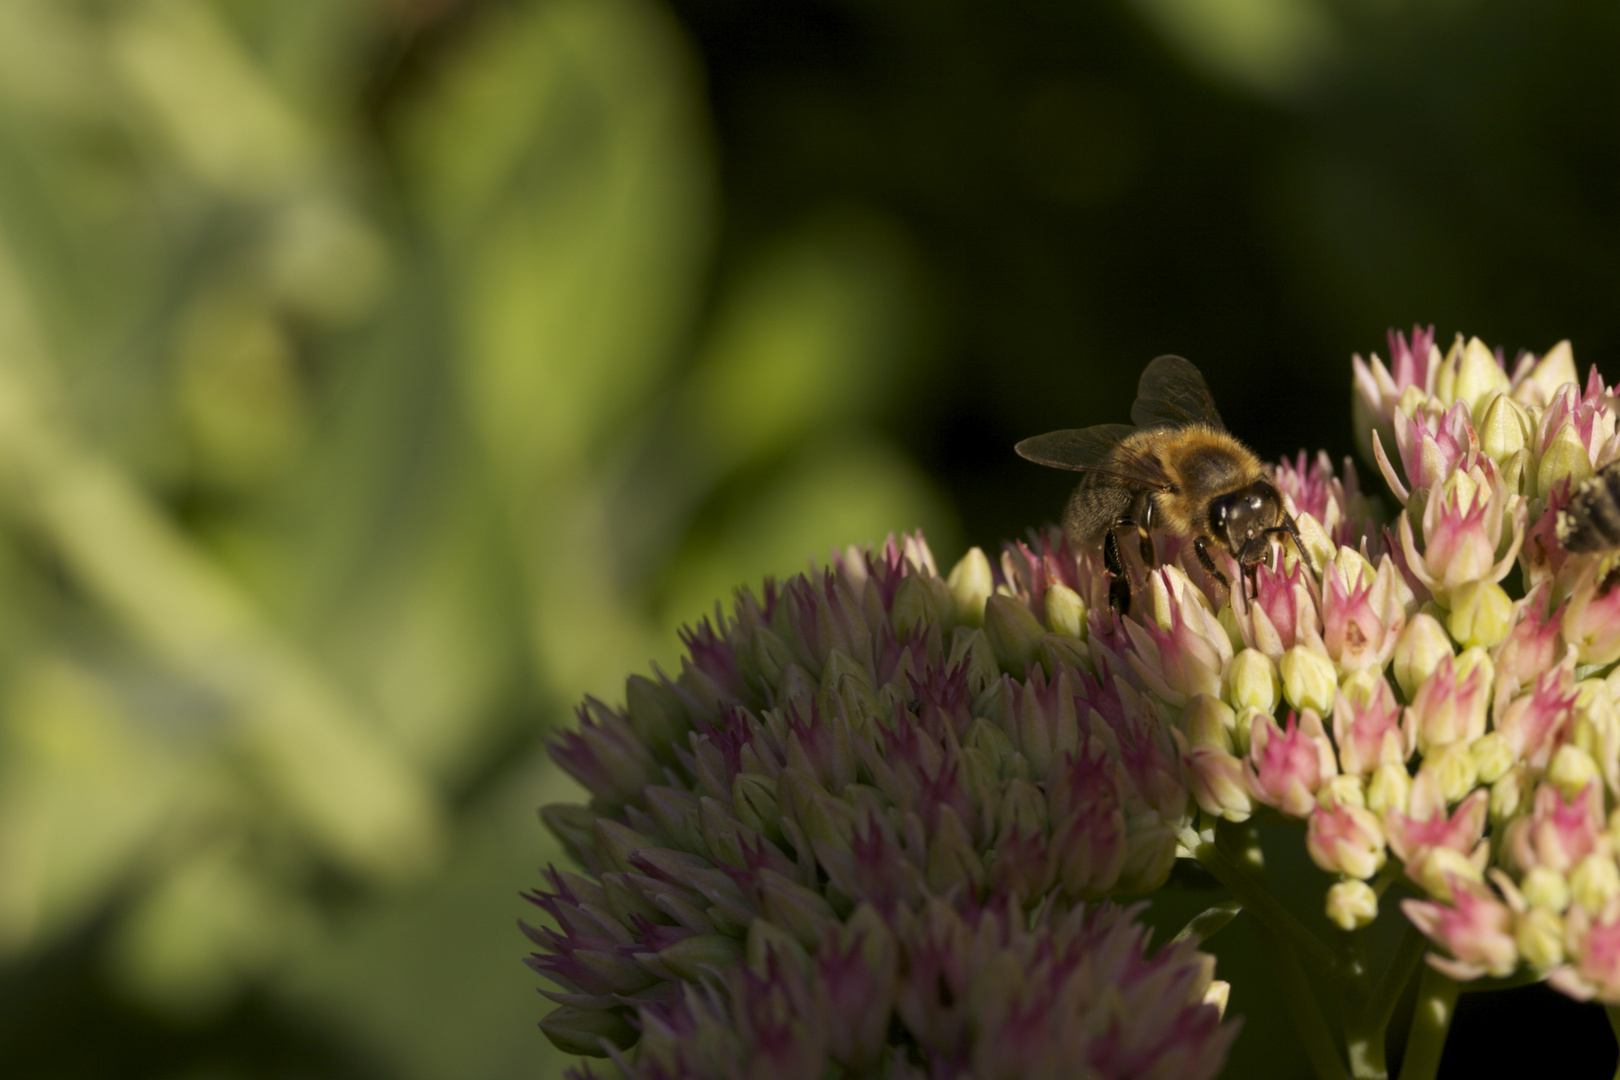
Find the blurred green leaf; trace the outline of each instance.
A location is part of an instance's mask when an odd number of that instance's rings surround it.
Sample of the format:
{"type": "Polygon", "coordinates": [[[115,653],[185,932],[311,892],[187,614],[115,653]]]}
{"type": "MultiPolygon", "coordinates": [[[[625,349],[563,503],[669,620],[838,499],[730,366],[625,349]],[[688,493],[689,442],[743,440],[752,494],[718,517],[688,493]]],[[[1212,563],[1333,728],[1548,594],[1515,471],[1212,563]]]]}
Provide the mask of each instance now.
{"type": "Polygon", "coordinates": [[[500,467],[525,501],[560,470],[590,465],[624,420],[636,412],[673,357],[699,297],[712,217],[712,185],[694,72],[663,10],[638,0],[563,0],[495,11],[440,75],[441,82],[413,115],[406,141],[423,207],[445,250],[459,369],[472,417],[500,467]]]}

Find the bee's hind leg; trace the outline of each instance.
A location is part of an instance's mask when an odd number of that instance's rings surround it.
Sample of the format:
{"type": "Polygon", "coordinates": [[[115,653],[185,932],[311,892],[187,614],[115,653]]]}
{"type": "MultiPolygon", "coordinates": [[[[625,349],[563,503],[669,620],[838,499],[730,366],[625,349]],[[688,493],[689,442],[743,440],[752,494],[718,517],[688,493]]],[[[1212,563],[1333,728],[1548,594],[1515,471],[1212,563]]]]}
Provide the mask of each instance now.
{"type": "Polygon", "coordinates": [[[1125,566],[1114,529],[1111,527],[1105,535],[1103,551],[1105,568],[1109,576],[1109,606],[1123,617],[1129,613],[1131,592],[1125,566]]]}
{"type": "Polygon", "coordinates": [[[1206,571],[1225,588],[1230,592],[1231,584],[1228,578],[1217,567],[1209,553],[1206,539],[1201,536],[1196,536],[1193,541],[1194,552],[1200,563],[1206,571]]]}
{"type": "Polygon", "coordinates": [[[1157,550],[1150,531],[1155,525],[1155,506],[1150,494],[1145,493],[1138,498],[1130,517],[1121,517],[1116,522],[1116,526],[1129,525],[1136,530],[1142,559],[1145,567],[1150,570],[1156,569],[1160,564],[1157,554],[1157,550]]]}

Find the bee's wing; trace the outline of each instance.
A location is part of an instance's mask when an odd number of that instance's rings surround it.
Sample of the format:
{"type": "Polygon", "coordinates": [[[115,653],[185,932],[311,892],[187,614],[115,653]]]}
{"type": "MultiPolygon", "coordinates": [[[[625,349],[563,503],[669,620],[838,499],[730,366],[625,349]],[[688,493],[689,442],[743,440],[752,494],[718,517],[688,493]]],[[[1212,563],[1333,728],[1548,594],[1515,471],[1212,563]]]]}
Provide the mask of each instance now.
{"type": "Polygon", "coordinates": [[[1106,475],[1129,485],[1155,490],[1166,490],[1171,483],[1156,457],[1132,450],[1123,443],[1139,429],[1126,424],[1104,424],[1081,429],[1061,430],[1025,439],[1015,446],[1016,453],[1028,460],[1051,467],[1106,475]]]}
{"type": "Polygon", "coordinates": [[[1139,382],[1138,395],[1131,412],[1132,421],[1139,427],[1180,426],[1201,423],[1223,431],[1224,426],[1203,376],[1193,364],[1179,356],[1165,355],[1154,359],[1144,370],[1139,382]]]}

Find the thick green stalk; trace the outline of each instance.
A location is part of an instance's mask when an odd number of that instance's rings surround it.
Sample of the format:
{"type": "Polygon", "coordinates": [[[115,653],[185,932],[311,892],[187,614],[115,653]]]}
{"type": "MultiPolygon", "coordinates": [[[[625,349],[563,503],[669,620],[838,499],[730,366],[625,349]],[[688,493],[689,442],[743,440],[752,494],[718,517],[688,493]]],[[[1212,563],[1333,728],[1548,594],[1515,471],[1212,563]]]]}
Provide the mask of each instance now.
{"type": "Polygon", "coordinates": [[[1283,992],[1284,1001],[1317,1080],[1349,1080],[1341,1055],[1297,954],[1267,922],[1260,920],[1256,924],[1262,945],[1274,960],[1273,971],[1283,992]]]}
{"type": "Polygon", "coordinates": [[[1274,929],[1302,954],[1312,966],[1325,973],[1334,970],[1336,962],[1331,950],[1296,919],[1271,893],[1267,888],[1223,852],[1215,843],[1203,842],[1194,851],[1195,857],[1242,905],[1256,915],[1261,923],[1274,929]]]}
{"type": "Polygon", "coordinates": [[[1340,934],[1339,962],[1334,973],[1340,994],[1345,1047],[1351,1074],[1354,1080],[1388,1080],[1381,1034],[1367,1027],[1368,1014],[1375,1009],[1371,999],[1371,983],[1366,964],[1364,930],[1357,929],[1340,934]]]}
{"type": "Polygon", "coordinates": [[[1394,955],[1369,994],[1366,988],[1366,972],[1362,973],[1355,999],[1347,1002],[1346,1039],[1352,1074],[1357,1080],[1384,1080],[1388,1075],[1386,1047],[1387,1031],[1393,1013],[1427,946],[1427,939],[1409,923],[1394,955]]]}
{"type": "MultiPolygon", "coordinates": [[[[1606,1006],[1604,1010],[1618,1042],[1620,1042],[1620,1007],[1614,1006],[1606,1006]]],[[[1615,1075],[1616,1080],[1620,1080],[1620,1059],[1617,1059],[1615,1075]]]]}
{"type": "Polygon", "coordinates": [[[1426,966],[1423,972],[1417,1003],[1399,1080],[1432,1080],[1437,1074],[1460,988],[1457,982],[1442,974],[1431,966],[1426,966]]]}

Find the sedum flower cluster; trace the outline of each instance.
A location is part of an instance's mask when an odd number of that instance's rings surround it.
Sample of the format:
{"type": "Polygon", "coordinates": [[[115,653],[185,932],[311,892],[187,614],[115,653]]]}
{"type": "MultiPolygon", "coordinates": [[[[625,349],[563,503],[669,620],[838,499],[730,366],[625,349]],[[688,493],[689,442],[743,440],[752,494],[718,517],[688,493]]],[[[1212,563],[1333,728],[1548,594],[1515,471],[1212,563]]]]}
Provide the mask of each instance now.
{"type": "MultiPolygon", "coordinates": [[[[1237,1025],[1220,1023],[1225,986],[1212,980],[1213,962],[1188,939],[1151,952],[1133,910],[1098,902],[1116,893],[1152,891],[1167,878],[1194,812],[1174,739],[1134,676],[1088,661],[1086,599],[1102,576],[1062,546],[1015,547],[996,568],[977,550],[942,578],[920,536],[839,557],[825,572],[738,595],[733,611],[685,634],[689,652],[677,677],[630,678],[621,710],[590,699],[553,754],[593,795],[591,806],[546,806],[541,815],[585,873],[550,869],[548,887],[531,894],[556,927],[525,928],[540,949],[530,964],[556,985],[542,1028],[559,1047],[578,1054],[611,1054],[626,1077],[1034,1076],[1209,1077],[1218,1072],[1237,1025]]],[[[1129,649],[1119,624],[1090,613],[1091,633],[1129,649]]]]}
{"type": "MultiPolygon", "coordinates": [[[[540,1025],[559,1047],[611,1057],[624,1076],[1214,1076],[1237,1025],[1220,1021],[1225,989],[1196,945],[1242,905],[1258,918],[1280,968],[1312,964],[1353,1002],[1336,1037],[1318,1020],[1297,1021],[1318,1075],[1382,1076],[1383,1030],[1411,968],[1379,983],[1390,1000],[1371,1003],[1367,972],[1312,935],[1269,894],[1253,826],[1290,823],[1330,880],[1322,905],[1349,940],[1386,910],[1409,921],[1441,982],[1544,978],[1568,995],[1620,1005],[1620,595],[1615,553],[1568,554],[1556,526],[1575,489],[1620,454],[1614,395],[1594,370],[1580,382],[1568,343],[1510,364],[1475,338],[1440,352],[1430,330],[1390,335],[1391,361],[1354,359],[1356,429],[1401,509],[1384,524],[1351,468],[1301,454],[1272,468],[1310,555],[1280,544],[1248,583],[1223,554],[1228,590],[1172,537],[1158,537],[1159,567],[1124,544],[1134,599],[1127,617],[1112,610],[1101,560],[1049,530],[1008,545],[994,563],[976,549],[942,577],[919,536],[837,556],[827,570],[749,594],[684,636],[689,653],[677,677],[630,678],[622,709],[588,700],[553,756],[591,791],[591,806],[546,806],[542,816],[585,872],[554,870],[532,898],[555,926],[528,929],[557,1007],[540,1025]],[[1117,895],[1155,891],[1181,860],[1196,860],[1237,898],[1157,952],[1117,895]]],[[[1432,1075],[1445,1029],[1422,1029],[1423,1008],[1408,1044],[1409,1074],[1432,1075]]]]}
{"type": "MultiPolygon", "coordinates": [[[[1581,382],[1567,341],[1539,357],[1523,353],[1511,366],[1476,338],[1440,354],[1429,333],[1414,330],[1411,340],[1391,334],[1392,365],[1355,359],[1356,410],[1371,438],[1373,455],[1404,511],[1383,538],[1400,598],[1385,629],[1397,637],[1388,676],[1379,667],[1370,681],[1340,668],[1332,722],[1343,776],[1318,788],[1318,807],[1309,814],[1313,857],[1357,881],[1352,852],[1390,852],[1428,898],[1403,902],[1403,911],[1440,951],[1429,962],[1456,980],[1528,974],[1578,998],[1620,1004],[1620,710],[1620,590],[1611,589],[1614,552],[1570,555],[1558,543],[1557,523],[1574,490],[1620,455],[1614,395],[1595,369],[1581,382]]],[[[1370,902],[1343,908],[1345,925],[1370,917],[1370,902]]]]}

